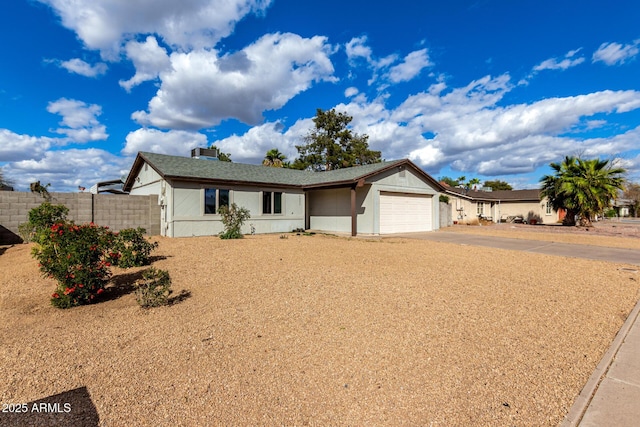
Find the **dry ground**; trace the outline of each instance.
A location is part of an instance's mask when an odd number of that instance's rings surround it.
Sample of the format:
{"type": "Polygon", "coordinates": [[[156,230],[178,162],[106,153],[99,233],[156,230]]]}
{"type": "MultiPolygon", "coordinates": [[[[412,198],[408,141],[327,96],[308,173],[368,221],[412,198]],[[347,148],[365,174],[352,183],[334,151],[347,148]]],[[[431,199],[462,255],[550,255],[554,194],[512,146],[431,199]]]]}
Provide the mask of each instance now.
{"type": "MultiPolygon", "coordinates": [[[[67,392],[48,401],[73,404],[72,413],[56,415],[63,423],[82,416],[104,426],[317,425],[552,426],[560,423],[640,295],[640,276],[615,264],[424,241],[399,239],[372,241],[321,236],[291,236],[287,239],[272,236],[250,236],[240,241],[222,241],[214,237],[161,239],[154,266],[170,271],[176,292],[187,289],[191,296],[171,306],[143,311],[123,285],[137,276],[136,270],[114,272],[121,291],[110,290],[111,299],[94,305],[62,311],[49,306],[48,297],[55,287],[52,281],[40,278],[28,244],[8,248],[0,257],[0,403],[26,403],[67,392]]],[[[0,423],[43,423],[49,418],[0,414],[0,423]]]]}

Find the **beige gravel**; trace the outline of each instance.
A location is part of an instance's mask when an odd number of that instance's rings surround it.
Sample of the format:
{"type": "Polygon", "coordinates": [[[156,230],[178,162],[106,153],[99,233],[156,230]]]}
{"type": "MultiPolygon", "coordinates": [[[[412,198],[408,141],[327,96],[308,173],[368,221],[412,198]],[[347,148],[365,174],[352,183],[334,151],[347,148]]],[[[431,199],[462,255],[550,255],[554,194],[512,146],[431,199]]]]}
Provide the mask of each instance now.
{"type": "MultiPolygon", "coordinates": [[[[131,292],[92,306],[60,311],[47,302],[55,283],[40,277],[28,245],[14,246],[0,254],[0,402],[23,404],[85,386],[101,426],[323,425],[542,426],[559,424],[640,296],[640,276],[616,264],[425,241],[396,239],[376,241],[320,236],[291,236],[287,239],[271,236],[251,236],[239,241],[222,241],[214,237],[161,239],[154,267],[170,270],[176,292],[187,289],[191,296],[171,306],[144,311],[138,307],[131,292]]],[[[136,278],[136,270],[115,271],[118,284],[136,278]]],[[[58,419],[70,420],[74,412],[58,419]]]]}

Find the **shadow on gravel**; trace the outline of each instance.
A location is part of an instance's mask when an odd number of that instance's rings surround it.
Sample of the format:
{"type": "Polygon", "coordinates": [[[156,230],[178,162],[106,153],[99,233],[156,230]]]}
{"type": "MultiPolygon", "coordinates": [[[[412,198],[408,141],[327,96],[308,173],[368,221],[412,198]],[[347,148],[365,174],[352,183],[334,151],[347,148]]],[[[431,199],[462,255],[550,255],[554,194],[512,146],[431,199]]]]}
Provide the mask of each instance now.
{"type": "Polygon", "coordinates": [[[187,290],[182,290],[181,292],[176,295],[168,298],[168,305],[172,306],[173,305],[177,304],[191,297],[191,292],[187,290]]]}
{"type": "Polygon", "coordinates": [[[149,257],[150,264],[153,264],[154,262],[164,260],[168,258],[171,258],[172,256],[157,255],[153,255],[149,257]]]}
{"type": "Polygon", "coordinates": [[[91,427],[99,426],[99,416],[96,408],[86,387],[82,387],[26,403],[12,402],[0,412],[0,426],[34,426],[43,427],[66,426],[91,427]]]}
{"type": "Polygon", "coordinates": [[[142,275],[145,270],[140,270],[140,271],[115,275],[111,279],[112,285],[106,288],[105,293],[101,295],[100,302],[111,301],[134,292],[136,288],[135,285],[136,281],[142,279],[142,275]]]}

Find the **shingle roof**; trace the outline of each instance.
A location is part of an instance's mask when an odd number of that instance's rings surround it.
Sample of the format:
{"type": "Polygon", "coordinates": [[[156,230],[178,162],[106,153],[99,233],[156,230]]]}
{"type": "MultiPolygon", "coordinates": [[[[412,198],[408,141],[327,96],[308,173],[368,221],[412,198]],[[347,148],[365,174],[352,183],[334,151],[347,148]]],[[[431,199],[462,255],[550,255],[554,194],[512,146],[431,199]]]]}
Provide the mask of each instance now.
{"type": "Polygon", "coordinates": [[[450,187],[446,189],[447,193],[478,201],[540,201],[540,189],[509,190],[500,190],[488,192],[486,191],[466,190],[464,189],[450,187]]]}
{"type": "Polygon", "coordinates": [[[275,186],[300,187],[319,187],[352,183],[357,181],[404,164],[412,167],[422,174],[438,188],[441,186],[431,177],[408,160],[389,161],[367,165],[323,172],[313,172],[282,168],[267,167],[260,165],[255,165],[217,161],[144,152],[139,152],[125,183],[124,190],[130,190],[137,172],[145,161],[164,178],[185,180],[210,181],[219,181],[235,183],[265,184],[275,186]]]}

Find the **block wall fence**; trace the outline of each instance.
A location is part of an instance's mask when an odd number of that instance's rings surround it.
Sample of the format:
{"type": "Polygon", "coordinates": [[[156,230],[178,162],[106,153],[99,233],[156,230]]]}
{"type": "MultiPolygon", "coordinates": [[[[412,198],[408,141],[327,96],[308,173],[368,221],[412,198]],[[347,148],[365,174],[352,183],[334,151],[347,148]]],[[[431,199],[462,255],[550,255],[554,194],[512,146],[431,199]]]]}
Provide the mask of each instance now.
{"type": "MultiPolygon", "coordinates": [[[[51,193],[51,204],[63,204],[69,209],[68,218],[79,224],[93,222],[102,226],[107,226],[114,231],[130,228],[142,227],[146,229],[148,235],[160,235],[160,208],[156,195],[144,196],[80,193],[51,193]]],[[[18,233],[18,225],[28,221],[28,212],[45,201],[39,194],[28,192],[0,191],[0,244],[11,244],[23,242],[18,233]]]]}

